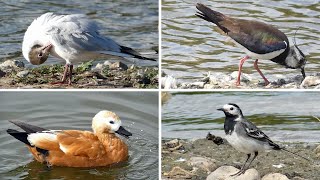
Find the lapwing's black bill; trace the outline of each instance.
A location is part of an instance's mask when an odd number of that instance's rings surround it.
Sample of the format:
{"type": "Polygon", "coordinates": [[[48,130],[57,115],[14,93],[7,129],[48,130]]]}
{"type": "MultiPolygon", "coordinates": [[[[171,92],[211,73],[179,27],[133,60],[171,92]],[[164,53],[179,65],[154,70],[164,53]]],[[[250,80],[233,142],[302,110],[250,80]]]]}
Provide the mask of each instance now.
{"type": "Polygon", "coordinates": [[[262,22],[251,20],[247,20],[230,17],[219,12],[215,11],[204,5],[199,2],[195,7],[200,11],[195,15],[207,21],[215,24],[232,39],[234,43],[242,49],[247,55],[240,60],[239,66],[238,77],[235,85],[240,85],[240,78],[243,64],[248,58],[256,59],[254,63],[255,68],[265,81],[265,85],[269,85],[269,81],[265,77],[260,70],[258,66],[258,59],[269,60],[284,66],[288,68],[297,69],[301,69],[302,76],[305,78],[304,68],[306,61],[305,57],[301,50],[295,45],[293,46],[289,46],[289,42],[287,36],[282,32],[273,26],[262,22]]]}

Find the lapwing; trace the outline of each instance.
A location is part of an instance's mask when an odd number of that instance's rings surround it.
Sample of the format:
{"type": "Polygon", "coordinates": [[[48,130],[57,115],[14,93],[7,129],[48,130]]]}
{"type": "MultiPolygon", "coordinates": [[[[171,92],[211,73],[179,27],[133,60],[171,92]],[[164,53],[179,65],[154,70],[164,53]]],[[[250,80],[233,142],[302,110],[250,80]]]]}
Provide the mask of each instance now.
{"type": "Polygon", "coordinates": [[[290,153],[306,160],[309,161],[308,159],[286,149],[273,142],[270,138],[251,122],[244,117],[242,112],[239,106],[233,103],[229,103],[218,109],[216,109],[224,112],[225,116],[224,129],[225,133],[225,137],[229,144],[233,147],[238,151],[247,154],[247,158],[245,162],[241,168],[238,172],[232,175],[233,176],[239,175],[244,173],[248,169],[252,162],[258,155],[259,151],[260,152],[271,150],[282,150],[290,153]],[[246,169],[246,165],[250,158],[252,154],[254,154],[253,158],[250,160],[249,164],[246,169]]]}
{"type": "Polygon", "coordinates": [[[289,46],[289,41],[286,35],[282,32],[273,26],[265,23],[253,20],[248,20],[230,17],[219,12],[215,11],[204,5],[200,3],[197,3],[196,8],[200,11],[195,15],[209,22],[216,24],[224,33],[231,38],[234,43],[242,49],[247,55],[241,59],[239,65],[238,75],[236,83],[238,87],[240,84],[240,78],[243,64],[248,58],[256,59],[254,63],[255,68],[265,81],[265,86],[270,83],[260,70],[258,66],[258,59],[269,60],[284,66],[287,68],[296,69],[300,68],[304,80],[305,76],[305,72],[304,69],[306,62],[305,56],[295,43],[293,46],[289,46]]]}

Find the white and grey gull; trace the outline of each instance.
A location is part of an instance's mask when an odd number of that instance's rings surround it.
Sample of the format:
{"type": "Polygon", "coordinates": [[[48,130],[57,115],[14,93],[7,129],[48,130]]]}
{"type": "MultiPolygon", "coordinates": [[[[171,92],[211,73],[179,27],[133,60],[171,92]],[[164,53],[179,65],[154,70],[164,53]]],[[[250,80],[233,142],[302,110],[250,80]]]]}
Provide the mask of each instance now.
{"type": "Polygon", "coordinates": [[[60,83],[66,83],[67,77],[69,77],[69,83],[71,85],[73,64],[86,61],[113,56],[128,58],[135,58],[143,60],[157,61],[155,59],[144,57],[132,48],[120,45],[110,38],[102,36],[99,32],[99,28],[97,24],[86,16],[82,14],[61,15],[57,15],[53,13],[45,13],[33,21],[25,33],[22,45],[22,52],[25,59],[34,65],[39,65],[43,63],[47,60],[49,55],[51,55],[66,61],[63,77],[60,83]]]}

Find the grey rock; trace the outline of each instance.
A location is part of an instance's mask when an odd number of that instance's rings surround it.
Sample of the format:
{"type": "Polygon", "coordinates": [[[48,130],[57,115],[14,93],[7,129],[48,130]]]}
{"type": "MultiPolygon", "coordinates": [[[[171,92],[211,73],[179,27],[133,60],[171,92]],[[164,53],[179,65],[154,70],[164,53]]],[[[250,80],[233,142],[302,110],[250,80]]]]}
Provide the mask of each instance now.
{"type": "Polygon", "coordinates": [[[26,77],[29,73],[29,71],[27,70],[23,70],[25,71],[21,71],[17,73],[17,76],[21,78],[22,78],[26,77]]]}
{"type": "Polygon", "coordinates": [[[0,64],[0,69],[5,72],[10,72],[14,69],[18,68],[22,68],[24,67],[24,63],[22,61],[16,60],[6,60],[6,61],[0,64]]]}
{"type": "Polygon", "coordinates": [[[271,173],[266,175],[260,180],[288,180],[290,179],[286,176],[282,174],[278,173],[271,173]]]}
{"type": "Polygon", "coordinates": [[[259,180],[261,179],[259,174],[257,170],[253,169],[247,169],[245,173],[238,176],[231,176],[239,171],[240,170],[232,166],[221,166],[213,172],[207,177],[207,180],[245,180],[259,180]]]}
{"type": "Polygon", "coordinates": [[[208,172],[209,173],[215,169],[217,168],[217,164],[216,164],[215,160],[211,159],[212,158],[196,157],[191,157],[189,161],[188,162],[189,165],[192,166],[202,169],[208,172]]]}
{"type": "Polygon", "coordinates": [[[5,72],[0,69],[0,77],[4,77],[6,74],[6,72],[5,72]]]}
{"type": "Polygon", "coordinates": [[[119,61],[117,62],[116,62],[112,64],[109,66],[111,70],[112,69],[116,69],[120,68],[124,70],[127,70],[128,68],[129,67],[125,64],[119,61]]]}

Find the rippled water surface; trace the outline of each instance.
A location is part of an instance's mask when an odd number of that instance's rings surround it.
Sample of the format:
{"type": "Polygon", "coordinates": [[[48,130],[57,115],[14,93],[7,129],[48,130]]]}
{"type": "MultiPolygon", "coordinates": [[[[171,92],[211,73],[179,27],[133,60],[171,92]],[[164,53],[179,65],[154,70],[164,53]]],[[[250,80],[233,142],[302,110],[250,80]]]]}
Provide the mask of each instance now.
{"type": "MultiPolygon", "coordinates": [[[[226,41],[227,38],[219,33],[216,26],[199,18],[194,15],[196,11],[195,5],[196,1],[184,0],[162,0],[162,52],[163,70],[168,74],[185,81],[189,79],[198,79],[209,71],[214,72],[219,72],[230,73],[238,70],[239,59],[245,55],[240,49],[231,43],[226,41]]],[[[314,0],[302,1],[298,0],[239,0],[233,1],[219,0],[213,1],[197,1],[207,5],[213,9],[234,17],[252,20],[257,20],[271,24],[277,27],[287,35],[291,44],[296,30],[300,28],[296,35],[296,39],[297,43],[307,57],[308,61],[305,69],[307,74],[312,74],[319,72],[320,66],[320,0],[314,0]]],[[[267,78],[273,80],[275,74],[279,74],[291,76],[300,75],[300,70],[293,70],[287,69],[268,60],[260,60],[258,65],[267,78]]],[[[253,60],[249,60],[244,65],[243,72],[251,74],[260,79],[260,77],[253,67],[253,60]]]]}
{"type": "Polygon", "coordinates": [[[158,92],[52,92],[0,92],[0,112],[1,116],[0,123],[0,179],[158,179],[158,92]],[[124,140],[129,147],[129,161],[112,167],[88,168],[75,168],[53,167],[49,169],[45,165],[33,160],[31,153],[29,153],[25,145],[12,137],[5,132],[7,128],[20,129],[7,121],[10,120],[19,120],[27,122],[34,125],[50,129],[70,129],[91,130],[91,121],[93,116],[98,112],[105,109],[113,111],[118,114],[122,121],[122,125],[134,135],[124,140]]]}
{"type": "MultiPolygon", "coordinates": [[[[26,0],[22,1],[18,0],[11,0],[9,1],[1,1],[0,4],[0,61],[4,61],[6,59],[15,59],[24,60],[21,49],[24,32],[34,19],[47,12],[53,12],[59,14],[86,14],[89,18],[98,22],[101,28],[101,34],[110,37],[120,44],[133,48],[140,52],[151,53],[155,55],[154,51],[158,46],[158,0],[135,0],[131,1],[127,0],[113,1],[104,1],[98,0],[94,1],[86,0],[79,0],[57,1],[45,0],[41,1],[33,0],[26,0]]],[[[51,56],[46,63],[65,62],[51,56]]]]}
{"type": "Polygon", "coordinates": [[[205,138],[208,132],[210,132],[215,135],[224,136],[223,125],[225,116],[221,111],[215,110],[228,103],[235,103],[241,108],[243,113],[246,118],[254,123],[273,140],[285,142],[320,142],[320,121],[314,117],[320,118],[319,106],[320,104],[320,92],[217,92],[215,93],[172,93],[172,97],[168,101],[162,108],[162,136],[165,138],[182,138],[186,139],[197,138],[205,138]]]}

